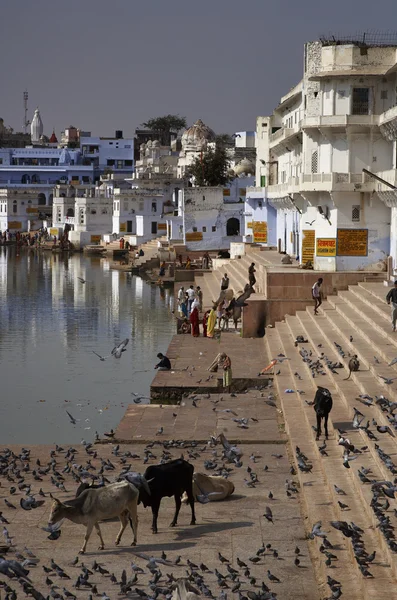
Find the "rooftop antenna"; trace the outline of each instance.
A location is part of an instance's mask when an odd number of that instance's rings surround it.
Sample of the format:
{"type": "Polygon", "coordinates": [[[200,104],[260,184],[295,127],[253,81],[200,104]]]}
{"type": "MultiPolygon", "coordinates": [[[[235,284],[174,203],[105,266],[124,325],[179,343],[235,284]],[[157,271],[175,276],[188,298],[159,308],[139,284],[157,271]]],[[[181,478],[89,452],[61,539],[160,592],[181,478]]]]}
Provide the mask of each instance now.
{"type": "Polygon", "coordinates": [[[28,125],[30,125],[30,119],[29,121],[27,117],[28,111],[28,92],[26,89],[23,93],[24,114],[23,129],[24,134],[26,134],[28,125]]]}

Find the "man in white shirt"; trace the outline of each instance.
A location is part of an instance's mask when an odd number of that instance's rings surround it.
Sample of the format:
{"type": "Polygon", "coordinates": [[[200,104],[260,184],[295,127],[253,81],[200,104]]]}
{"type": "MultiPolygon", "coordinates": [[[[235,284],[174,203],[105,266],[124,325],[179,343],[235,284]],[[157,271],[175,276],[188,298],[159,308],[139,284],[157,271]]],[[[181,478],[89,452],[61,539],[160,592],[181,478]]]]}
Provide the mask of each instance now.
{"type": "Polygon", "coordinates": [[[317,315],[318,313],[318,309],[322,303],[321,290],[321,286],[323,282],[323,278],[319,278],[312,287],[312,297],[314,301],[315,304],[314,309],[314,314],[317,315]]]}
{"type": "Polygon", "coordinates": [[[178,293],[177,297],[179,302],[182,302],[184,298],[185,292],[184,293],[184,288],[182,285],[178,291],[178,293]]]}
{"type": "Polygon", "coordinates": [[[190,314],[192,307],[193,302],[196,296],[196,295],[193,284],[187,289],[188,299],[188,314],[190,314]]]}

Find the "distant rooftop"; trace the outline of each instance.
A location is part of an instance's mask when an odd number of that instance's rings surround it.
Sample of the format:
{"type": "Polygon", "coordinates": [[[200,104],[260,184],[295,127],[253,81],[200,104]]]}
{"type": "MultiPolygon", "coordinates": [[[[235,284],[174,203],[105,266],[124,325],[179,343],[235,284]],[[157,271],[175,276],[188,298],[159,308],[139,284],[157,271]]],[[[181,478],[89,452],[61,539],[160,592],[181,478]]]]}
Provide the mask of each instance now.
{"type": "Polygon", "coordinates": [[[397,47],[397,32],[366,31],[368,32],[359,32],[352,35],[339,35],[337,34],[321,35],[319,39],[323,46],[344,45],[351,45],[373,47],[397,47]]]}

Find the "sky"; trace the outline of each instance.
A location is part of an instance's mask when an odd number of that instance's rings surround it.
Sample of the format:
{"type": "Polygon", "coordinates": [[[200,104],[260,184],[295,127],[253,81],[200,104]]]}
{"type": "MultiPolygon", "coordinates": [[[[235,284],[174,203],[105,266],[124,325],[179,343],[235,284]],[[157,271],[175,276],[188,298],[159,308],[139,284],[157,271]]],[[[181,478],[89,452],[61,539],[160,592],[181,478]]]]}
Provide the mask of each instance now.
{"type": "Polygon", "coordinates": [[[293,0],[106,0],[2,0],[0,24],[0,62],[3,73],[0,90],[0,114],[6,125],[20,131],[23,123],[23,90],[29,90],[29,119],[33,116],[34,108],[39,107],[47,136],[73,125],[94,135],[111,136],[117,128],[123,130],[125,137],[133,135],[135,128],[150,118],[167,114],[180,114],[190,124],[200,118],[218,133],[254,130],[256,116],[270,114],[279,101],[302,77],[304,42],[317,39],[321,35],[349,35],[362,31],[390,31],[391,17],[396,15],[395,0],[304,0],[300,2],[293,0]]]}

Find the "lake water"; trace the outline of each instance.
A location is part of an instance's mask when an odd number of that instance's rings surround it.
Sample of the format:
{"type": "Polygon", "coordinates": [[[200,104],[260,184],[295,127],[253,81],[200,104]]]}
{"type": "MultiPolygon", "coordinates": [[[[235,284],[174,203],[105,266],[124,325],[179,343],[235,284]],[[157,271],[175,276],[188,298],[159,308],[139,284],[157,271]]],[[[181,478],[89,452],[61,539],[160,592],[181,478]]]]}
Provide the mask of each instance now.
{"type": "Polygon", "coordinates": [[[132,393],[148,396],[158,352],[165,352],[176,329],[171,312],[173,298],[172,290],[163,291],[128,273],[110,270],[107,260],[77,254],[70,257],[44,252],[39,253],[24,250],[17,256],[15,247],[0,247],[0,444],[79,443],[82,439],[93,440],[96,432],[102,433],[116,427],[134,397],[132,393]],[[106,357],[123,338],[130,338],[127,348],[119,360],[112,357],[102,362],[92,351],[106,357]],[[66,410],[78,421],[75,426],[71,423],[66,410]],[[77,277],[87,280],[83,285],[77,277]]]}

